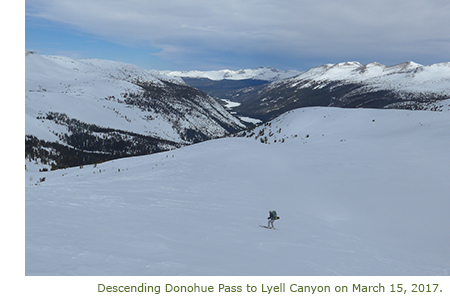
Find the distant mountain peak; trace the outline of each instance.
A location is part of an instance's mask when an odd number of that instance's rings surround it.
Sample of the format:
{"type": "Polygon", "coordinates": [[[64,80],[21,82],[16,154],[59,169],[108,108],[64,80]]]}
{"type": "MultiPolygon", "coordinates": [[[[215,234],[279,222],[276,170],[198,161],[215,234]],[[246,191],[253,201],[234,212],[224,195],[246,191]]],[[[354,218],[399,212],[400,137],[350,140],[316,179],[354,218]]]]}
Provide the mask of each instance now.
{"type": "Polygon", "coordinates": [[[26,56],[31,55],[38,54],[36,52],[31,50],[25,49],[25,54],[26,56]]]}
{"type": "Polygon", "coordinates": [[[289,78],[299,74],[301,72],[296,70],[291,70],[285,71],[270,67],[265,67],[261,66],[255,69],[247,69],[231,70],[227,69],[208,71],[199,71],[195,70],[189,71],[160,71],[160,73],[165,75],[172,76],[188,78],[205,78],[216,81],[225,79],[232,80],[239,80],[250,79],[259,80],[272,81],[289,78]]]}
{"type": "Polygon", "coordinates": [[[415,62],[409,61],[390,66],[386,66],[377,62],[365,64],[350,61],[333,64],[327,64],[312,68],[293,77],[278,81],[246,91],[241,91],[229,100],[241,104],[233,108],[234,113],[266,121],[275,117],[282,113],[299,107],[318,106],[380,108],[390,108],[419,110],[433,109],[440,110],[442,104],[437,103],[450,98],[450,63],[442,63],[424,66],[415,62]]]}
{"type": "Polygon", "coordinates": [[[344,62],[333,64],[327,64],[312,68],[288,80],[295,81],[301,80],[320,81],[335,81],[358,82],[364,81],[370,78],[393,75],[394,74],[399,74],[407,72],[415,72],[422,71],[440,67],[444,78],[448,78],[445,70],[443,70],[446,64],[437,64],[426,66],[410,61],[405,62],[390,66],[388,66],[375,62],[370,63],[363,65],[358,62],[350,61],[352,62],[344,62]]]}

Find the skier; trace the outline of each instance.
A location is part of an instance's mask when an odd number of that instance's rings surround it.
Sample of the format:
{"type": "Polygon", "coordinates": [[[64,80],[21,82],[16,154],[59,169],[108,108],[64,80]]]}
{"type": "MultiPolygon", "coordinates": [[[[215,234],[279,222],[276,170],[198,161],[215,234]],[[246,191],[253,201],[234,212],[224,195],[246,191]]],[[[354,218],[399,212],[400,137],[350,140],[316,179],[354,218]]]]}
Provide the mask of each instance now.
{"type": "Polygon", "coordinates": [[[269,211],[268,224],[268,228],[272,228],[275,229],[273,224],[275,220],[277,220],[281,218],[279,217],[278,217],[276,212],[274,209],[273,211],[269,211]]]}

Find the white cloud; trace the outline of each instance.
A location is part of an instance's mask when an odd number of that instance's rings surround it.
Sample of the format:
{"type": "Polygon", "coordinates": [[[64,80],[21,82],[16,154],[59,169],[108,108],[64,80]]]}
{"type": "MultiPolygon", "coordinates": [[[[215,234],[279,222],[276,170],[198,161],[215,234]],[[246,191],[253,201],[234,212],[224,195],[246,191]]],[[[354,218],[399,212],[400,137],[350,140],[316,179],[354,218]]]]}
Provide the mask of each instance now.
{"type": "Polygon", "coordinates": [[[236,54],[275,55],[296,58],[316,56],[333,58],[348,57],[357,59],[367,57],[379,60],[383,57],[404,57],[409,60],[415,56],[429,56],[438,60],[446,58],[450,49],[450,3],[446,0],[373,0],[369,1],[357,0],[305,0],[301,1],[279,0],[222,0],[214,1],[197,0],[193,1],[179,0],[151,1],[143,0],[27,0],[27,15],[59,22],[73,26],[83,31],[96,34],[116,42],[148,42],[162,50],[160,55],[172,58],[185,59],[197,51],[210,53],[217,50],[231,52],[236,54]]]}

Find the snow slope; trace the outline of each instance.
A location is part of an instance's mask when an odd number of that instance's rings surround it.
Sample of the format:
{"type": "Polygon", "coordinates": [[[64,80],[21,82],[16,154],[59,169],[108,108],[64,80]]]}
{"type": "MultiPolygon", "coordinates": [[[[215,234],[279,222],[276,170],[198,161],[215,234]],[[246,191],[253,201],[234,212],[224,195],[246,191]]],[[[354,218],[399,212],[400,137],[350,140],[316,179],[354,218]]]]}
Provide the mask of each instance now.
{"type": "MultiPolygon", "coordinates": [[[[117,62],[97,59],[75,60],[66,57],[52,56],[41,56],[28,50],[26,54],[26,128],[27,134],[32,134],[50,141],[58,141],[58,137],[42,124],[42,120],[36,120],[36,117],[50,111],[65,113],[72,118],[91,124],[104,127],[115,128],[145,135],[150,135],[181,143],[182,139],[169,119],[156,112],[144,112],[140,109],[120,101],[123,97],[123,93],[138,93],[143,89],[135,84],[136,80],[164,88],[166,84],[162,80],[180,85],[186,85],[182,80],[148,72],[133,65],[117,62]]],[[[227,132],[219,125],[203,120],[196,120],[194,116],[185,115],[192,118],[194,126],[208,128],[214,135],[222,135],[227,132]]],[[[224,120],[239,125],[239,121],[231,116],[219,105],[211,104],[224,120]]],[[[191,126],[187,120],[185,126],[191,126]]]]}
{"type": "Polygon", "coordinates": [[[448,180],[450,176],[450,112],[322,108],[305,108],[287,113],[245,135],[250,137],[221,138],[163,153],[111,161],[96,165],[42,173],[26,172],[26,275],[450,275],[450,209],[448,180]],[[263,229],[269,210],[276,210],[281,219],[275,222],[276,230],[263,229]]]}
{"type": "MultiPolygon", "coordinates": [[[[25,82],[25,134],[46,142],[55,142],[66,147],[81,150],[85,152],[109,154],[118,150],[105,147],[88,147],[76,144],[72,141],[88,140],[80,135],[90,136],[87,145],[111,145],[116,141],[135,145],[132,154],[136,154],[148,144],[155,143],[154,147],[161,150],[172,149],[178,144],[189,144],[197,141],[221,136],[245,127],[241,122],[230,114],[213,98],[187,85],[180,79],[168,77],[160,74],[152,73],[130,64],[97,59],[76,60],[59,56],[42,56],[34,52],[26,51],[25,56],[26,77],[25,82]],[[158,142],[148,142],[151,138],[158,142]],[[145,138],[148,143],[141,143],[145,138]]],[[[30,168],[42,167],[39,160],[49,161],[45,165],[50,166],[53,159],[39,157],[28,155],[30,160],[39,165],[29,164],[30,168]]],[[[68,165],[62,159],[57,159],[58,166],[68,165]]],[[[55,149],[53,153],[59,152],[55,149]]],[[[58,158],[65,156],[61,154],[58,158]]]]}
{"type": "Polygon", "coordinates": [[[328,64],[313,68],[285,81],[291,82],[292,87],[305,88],[313,87],[315,89],[319,89],[328,82],[341,82],[341,84],[365,84],[365,91],[393,90],[398,92],[411,93],[436,93],[450,95],[450,63],[441,63],[425,66],[412,62],[407,62],[391,66],[386,66],[375,62],[370,64],[362,65],[358,62],[346,62],[335,64],[328,64]]]}
{"type": "Polygon", "coordinates": [[[229,70],[229,69],[210,71],[199,71],[195,70],[189,71],[158,71],[162,74],[169,76],[178,77],[201,78],[206,78],[217,81],[226,79],[231,80],[237,80],[252,79],[257,80],[272,81],[289,78],[297,75],[301,72],[294,70],[283,71],[274,68],[260,67],[259,68],[253,69],[229,70]]]}
{"type": "Polygon", "coordinates": [[[311,69],[296,76],[282,80],[275,81],[262,86],[250,88],[226,99],[242,104],[232,110],[239,115],[259,119],[265,122],[293,109],[304,107],[323,106],[354,108],[387,108],[416,110],[429,109],[437,109],[434,103],[450,98],[450,63],[442,63],[425,66],[412,62],[407,62],[391,66],[385,66],[378,63],[372,63],[364,65],[357,62],[345,62],[343,63],[322,65],[311,69]]]}

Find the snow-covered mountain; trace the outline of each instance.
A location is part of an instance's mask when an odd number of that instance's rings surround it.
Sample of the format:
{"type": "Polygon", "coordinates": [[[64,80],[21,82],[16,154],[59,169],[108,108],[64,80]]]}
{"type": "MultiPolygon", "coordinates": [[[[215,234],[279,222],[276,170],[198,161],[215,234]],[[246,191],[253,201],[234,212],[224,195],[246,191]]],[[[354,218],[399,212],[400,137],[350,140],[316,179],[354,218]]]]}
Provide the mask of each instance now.
{"type": "Polygon", "coordinates": [[[31,51],[25,51],[26,71],[25,115],[26,127],[26,168],[32,168],[36,162],[39,168],[58,167],[80,165],[118,157],[145,154],[166,150],[204,140],[221,136],[243,128],[243,124],[229,113],[210,96],[185,84],[182,80],[147,71],[130,64],[96,59],[77,60],[58,56],[43,56],[31,51]]]}
{"type": "MultiPolygon", "coordinates": [[[[321,89],[331,83],[337,83],[328,89],[334,90],[339,85],[356,84],[365,85],[363,91],[369,90],[373,92],[388,90],[399,94],[403,93],[406,94],[421,93],[426,94],[438,93],[446,95],[446,99],[450,93],[450,63],[442,63],[425,66],[412,62],[407,62],[392,66],[387,66],[377,63],[373,63],[362,65],[356,61],[336,64],[328,64],[311,69],[286,81],[293,87],[302,88],[306,88],[321,89]]],[[[357,89],[354,93],[358,93],[357,89]]]]}
{"type": "Polygon", "coordinates": [[[255,69],[251,69],[229,70],[229,69],[210,71],[195,71],[197,70],[189,71],[159,71],[161,74],[173,77],[192,78],[204,78],[209,79],[214,81],[227,80],[249,80],[247,79],[266,81],[272,81],[279,80],[295,76],[301,72],[295,70],[291,70],[285,71],[274,68],[260,67],[255,69]]]}
{"type": "Polygon", "coordinates": [[[266,85],[242,90],[229,100],[241,104],[233,108],[235,112],[241,115],[258,118],[264,121],[274,118],[285,112],[299,107],[318,106],[387,108],[423,109],[433,107],[434,102],[450,98],[450,63],[442,63],[425,66],[412,62],[408,62],[392,66],[385,66],[378,63],[363,65],[357,62],[346,62],[337,64],[329,64],[317,67],[290,78],[273,82],[266,85]]]}
{"type": "Polygon", "coordinates": [[[230,102],[230,99],[233,99],[242,94],[245,95],[247,90],[252,91],[272,82],[292,77],[297,75],[301,72],[294,70],[284,71],[273,68],[261,67],[254,69],[229,70],[205,71],[159,71],[159,73],[168,76],[176,76],[182,78],[187,84],[200,90],[216,98],[218,102],[222,104],[225,108],[249,126],[261,121],[257,119],[251,118],[246,114],[238,114],[229,107],[231,103],[240,104],[240,102],[230,102]]]}
{"type": "Polygon", "coordinates": [[[41,173],[26,171],[26,224],[25,231],[26,275],[356,275],[450,275],[450,219],[449,186],[450,170],[450,112],[328,108],[320,107],[294,110],[237,137],[217,139],[158,154],[120,159],[99,164],[41,173]],[[276,231],[258,227],[267,224],[268,210],[276,210],[281,219],[275,222],[276,231]]]}

